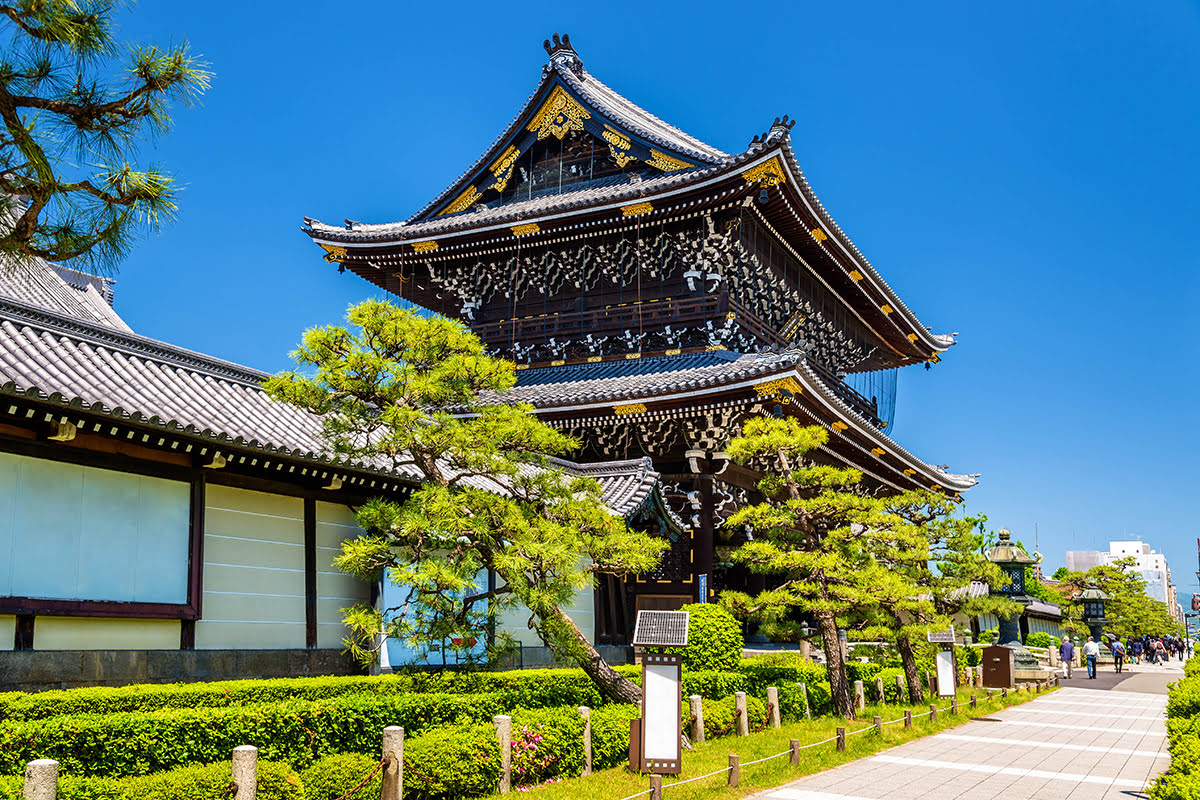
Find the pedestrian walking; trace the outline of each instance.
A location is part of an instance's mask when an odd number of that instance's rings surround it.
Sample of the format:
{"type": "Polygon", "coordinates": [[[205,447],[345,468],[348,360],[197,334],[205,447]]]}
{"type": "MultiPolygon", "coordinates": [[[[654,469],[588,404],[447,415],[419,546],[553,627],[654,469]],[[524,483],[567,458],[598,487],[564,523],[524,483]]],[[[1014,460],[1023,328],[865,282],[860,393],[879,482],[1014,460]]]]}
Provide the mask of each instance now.
{"type": "Polygon", "coordinates": [[[1064,678],[1069,679],[1072,677],[1072,666],[1075,655],[1075,650],[1069,635],[1064,637],[1059,649],[1064,672],[1064,678]]]}
{"type": "Polygon", "coordinates": [[[1141,639],[1137,638],[1131,638],[1129,646],[1130,656],[1132,663],[1136,664],[1140,664],[1143,650],[1143,645],[1141,639]]]}
{"type": "Polygon", "coordinates": [[[1162,639],[1157,639],[1155,642],[1155,652],[1157,657],[1164,663],[1169,662],[1169,656],[1165,645],[1162,639]]]}
{"type": "Polygon", "coordinates": [[[1115,673],[1121,673],[1123,670],[1123,665],[1126,653],[1126,649],[1123,643],[1118,639],[1113,639],[1110,644],[1110,648],[1114,658],[1115,673]]]}
{"type": "Polygon", "coordinates": [[[1098,643],[1093,640],[1093,637],[1089,636],[1086,643],[1083,646],[1083,653],[1086,660],[1088,675],[1089,679],[1096,679],[1096,674],[1097,660],[1100,652],[1098,643]]]}

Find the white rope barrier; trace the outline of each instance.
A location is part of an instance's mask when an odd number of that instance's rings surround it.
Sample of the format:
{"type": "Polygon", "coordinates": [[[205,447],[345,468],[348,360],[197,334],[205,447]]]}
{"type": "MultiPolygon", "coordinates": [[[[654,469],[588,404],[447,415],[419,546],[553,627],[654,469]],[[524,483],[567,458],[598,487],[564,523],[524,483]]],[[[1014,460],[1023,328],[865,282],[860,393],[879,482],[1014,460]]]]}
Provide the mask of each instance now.
{"type": "Polygon", "coordinates": [[[666,784],[662,787],[664,791],[668,788],[678,786],[712,777],[718,775],[728,773],[730,767],[726,767],[707,774],[676,782],[670,784],[666,784]]]}
{"type": "Polygon", "coordinates": [[[746,762],[740,764],[742,767],[764,762],[770,760],[781,757],[785,755],[790,755],[791,749],[789,749],[780,753],[755,760],[746,762]]]}

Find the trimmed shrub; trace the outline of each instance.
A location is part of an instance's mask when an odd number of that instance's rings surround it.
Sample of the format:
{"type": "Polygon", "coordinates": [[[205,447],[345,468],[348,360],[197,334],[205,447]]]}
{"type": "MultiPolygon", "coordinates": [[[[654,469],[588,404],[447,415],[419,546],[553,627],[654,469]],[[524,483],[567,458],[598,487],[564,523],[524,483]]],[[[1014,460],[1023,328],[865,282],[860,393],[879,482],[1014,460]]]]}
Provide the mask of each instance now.
{"type": "Polygon", "coordinates": [[[863,681],[866,687],[873,683],[876,676],[882,671],[883,667],[879,664],[868,662],[846,662],[846,668],[847,678],[852,683],[859,680],[863,681]]]}
{"type": "Polygon", "coordinates": [[[335,752],[375,752],[381,730],[388,725],[400,725],[411,732],[449,723],[468,723],[489,720],[502,710],[495,698],[487,695],[460,696],[434,695],[385,696],[353,695],[315,702],[298,701],[229,708],[177,709],[147,713],[65,716],[43,720],[15,722],[0,726],[0,773],[22,772],[25,762],[38,758],[56,758],[68,774],[121,776],[141,775],[191,764],[215,762],[227,757],[234,745],[255,744],[263,759],[286,760],[301,768],[314,759],[335,752]]]}
{"type": "MultiPolygon", "coordinates": [[[[335,800],[356,786],[379,765],[377,758],[357,753],[347,753],[325,756],[316,760],[301,773],[300,777],[304,788],[305,800],[335,800]]],[[[383,775],[381,770],[360,790],[349,796],[346,800],[379,800],[383,775]]]]}
{"type": "MultiPolygon", "coordinates": [[[[736,698],[731,696],[720,700],[704,700],[703,705],[705,735],[707,739],[736,733],[736,698]]],[[[766,704],[754,697],[747,697],[747,713],[748,723],[751,730],[762,726],[766,719],[766,704]]]]}
{"type": "Polygon", "coordinates": [[[765,697],[766,688],[770,686],[780,687],[784,684],[802,682],[811,683],[828,679],[825,667],[808,660],[795,651],[786,651],[741,660],[741,671],[746,678],[746,691],[757,697],[765,697]]]}
{"type": "Polygon", "coordinates": [[[1059,641],[1048,632],[1040,631],[1035,631],[1027,635],[1024,643],[1026,647],[1048,648],[1057,646],[1059,641]]]}
{"type": "Polygon", "coordinates": [[[584,723],[576,708],[519,710],[513,711],[513,786],[526,786],[538,784],[550,778],[562,775],[577,775],[582,772],[583,760],[582,744],[584,723]]]}
{"type": "MultiPolygon", "coordinates": [[[[121,778],[59,776],[57,795],[60,800],[212,800],[224,796],[232,780],[230,764],[226,762],[191,766],[150,775],[121,778]]],[[[305,800],[305,786],[288,764],[261,760],[258,764],[257,797],[263,800],[305,800]]],[[[0,800],[21,800],[23,791],[23,776],[0,777],[0,800]]]]}
{"type": "Polygon", "coordinates": [[[413,800],[438,800],[486,795],[497,792],[500,778],[499,750],[494,729],[490,723],[466,727],[449,727],[435,728],[405,743],[404,796],[413,800]]]}
{"type": "Polygon", "coordinates": [[[998,628],[994,628],[982,631],[981,631],[976,638],[976,642],[980,644],[994,644],[998,636],[998,628]]]}
{"type": "Polygon", "coordinates": [[[748,691],[748,677],[743,673],[711,670],[693,671],[684,670],[682,678],[682,693],[684,698],[694,695],[714,699],[728,696],[739,691],[748,691]]]}
{"type": "Polygon", "coordinates": [[[629,721],[636,718],[641,714],[638,705],[621,705],[613,704],[591,711],[592,733],[593,767],[596,770],[612,767],[627,761],[629,744],[629,721]]]}
{"type": "Polygon", "coordinates": [[[713,603],[696,603],[685,605],[680,609],[689,613],[688,630],[688,646],[684,648],[661,648],[662,652],[682,655],[684,668],[695,670],[737,670],[743,645],[742,626],[728,611],[713,603]]]}

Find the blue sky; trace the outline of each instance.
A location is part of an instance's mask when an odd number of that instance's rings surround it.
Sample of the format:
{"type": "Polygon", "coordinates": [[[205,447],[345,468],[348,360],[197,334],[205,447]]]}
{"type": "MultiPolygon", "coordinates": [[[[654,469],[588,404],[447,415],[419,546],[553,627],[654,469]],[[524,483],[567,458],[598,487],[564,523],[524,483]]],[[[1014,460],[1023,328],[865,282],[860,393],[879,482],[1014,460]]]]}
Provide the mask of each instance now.
{"type": "Polygon", "coordinates": [[[801,165],[827,208],[919,317],[937,332],[960,331],[959,343],[929,372],[914,367],[901,373],[895,437],[926,460],[984,476],[966,506],[1032,545],[1036,528],[1049,571],[1062,564],[1065,552],[1138,536],[1167,554],[1185,600],[1196,587],[1195,458],[1191,414],[1197,405],[1197,222],[1200,217],[1200,6],[1193,2],[925,3],[571,5],[567,4],[231,2],[144,2],[120,18],[122,37],[145,41],[189,40],[217,74],[202,108],[178,111],[176,131],[145,150],[185,183],[180,221],[140,246],[118,273],[117,308],[138,332],[267,370],[281,369],[304,327],[337,320],[347,305],[372,293],[371,287],[323,262],[300,228],[302,216],[382,222],[406,217],[454,179],[492,141],[537,84],[545,55],[540,42],[554,31],[569,32],[588,69],[636,102],[719,148],[738,152],[778,114],[799,118],[792,135],[801,165]]]}

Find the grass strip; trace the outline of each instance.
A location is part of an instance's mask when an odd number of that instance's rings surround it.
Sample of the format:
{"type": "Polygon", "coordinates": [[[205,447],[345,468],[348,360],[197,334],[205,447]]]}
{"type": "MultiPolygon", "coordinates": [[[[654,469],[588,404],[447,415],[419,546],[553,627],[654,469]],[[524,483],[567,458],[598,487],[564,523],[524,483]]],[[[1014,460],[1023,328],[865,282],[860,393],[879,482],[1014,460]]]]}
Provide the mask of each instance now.
{"type": "MultiPolygon", "coordinates": [[[[1011,706],[1026,702],[1039,695],[1010,691],[1008,698],[1001,698],[998,691],[990,701],[974,690],[979,697],[977,709],[969,708],[970,689],[958,691],[959,714],[950,715],[948,698],[938,700],[938,721],[931,721],[928,706],[868,705],[856,721],[848,722],[834,716],[784,724],[780,729],[770,729],[744,737],[726,737],[695,745],[695,750],[683,753],[683,770],[680,776],[664,776],[664,800],[732,800],[774,787],[904,743],[952,728],[1011,706]],[[846,752],[837,752],[834,742],[800,751],[800,765],[793,767],[787,755],[752,765],[747,764],[788,750],[790,738],[798,739],[801,747],[835,737],[838,726],[847,728],[846,752]],[[873,732],[850,735],[872,725],[873,716],[880,715],[885,723],[902,717],[906,707],[913,712],[913,727],[906,730],[901,723],[884,725],[882,736],[873,732]],[[728,787],[726,773],[729,754],[738,753],[741,763],[739,787],[728,787]],[[714,772],[715,776],[674,787],[669,784],[714,772]]],[[[530,788],[529,796],[542,800],[617,800],[649,789],[649,776],[631,773],[623,766],[530,788]]]]}

